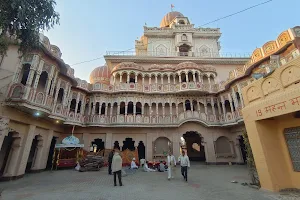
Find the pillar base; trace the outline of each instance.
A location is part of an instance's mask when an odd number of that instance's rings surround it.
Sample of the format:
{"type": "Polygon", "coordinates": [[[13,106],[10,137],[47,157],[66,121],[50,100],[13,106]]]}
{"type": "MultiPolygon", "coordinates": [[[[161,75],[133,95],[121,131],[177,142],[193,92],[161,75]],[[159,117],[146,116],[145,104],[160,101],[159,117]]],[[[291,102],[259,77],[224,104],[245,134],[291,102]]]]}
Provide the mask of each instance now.
{"type": "Polygon", "coordinates": [[[0,182],[8,181],[15,180],[19,179],[24,177],[24,174],[16,176],[4,177],[0,177],[0,182]]]}

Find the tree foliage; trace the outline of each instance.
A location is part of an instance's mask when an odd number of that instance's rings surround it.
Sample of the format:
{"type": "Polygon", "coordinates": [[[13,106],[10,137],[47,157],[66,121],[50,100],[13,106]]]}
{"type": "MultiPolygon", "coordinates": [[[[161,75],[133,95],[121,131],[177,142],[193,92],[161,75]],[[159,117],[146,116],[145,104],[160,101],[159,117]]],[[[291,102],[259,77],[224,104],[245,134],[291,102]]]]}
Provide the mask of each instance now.
{"type": "Polygon", "coordinates": [[[248,136],[246,130],[243,134],[243,137],[245,146],[246,154],[247,154],[246,159],[248,160],[246,160],[249,171],[249,173],[251,177],[252,183],[256,185],[260,186],[259,178],[258,176],[256,167],[254,157],[252,152],[252,148],[251,148],[248,136]]]}
{"type": "Polygon", "coordinates": [[[21,53],[25,53],[35,48],[39,45],[39,32],[53,28],[57,24],[59,23],[59,14],[54,9],[56,4],[55,0],[0,0],[0,55],[5,55],[9,44],[12,42],[19,42],[19,50],[21,53]]]}

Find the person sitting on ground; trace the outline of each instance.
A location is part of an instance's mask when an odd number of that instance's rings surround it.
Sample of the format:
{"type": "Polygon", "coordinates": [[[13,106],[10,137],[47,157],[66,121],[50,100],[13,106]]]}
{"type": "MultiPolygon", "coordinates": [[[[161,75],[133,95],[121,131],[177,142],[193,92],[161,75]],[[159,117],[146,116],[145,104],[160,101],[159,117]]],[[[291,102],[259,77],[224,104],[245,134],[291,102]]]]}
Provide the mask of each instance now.
{"type": "Polygon", "coordinates": [[[138,169],[138,167],[135,162],[135,158],[133,158],[131,162],[131,167],[129,168],[134,169],[138,169]]]}
{"type": "Polygon", "coordinates": [[[148,162],[147,160],[144,164],[144,171],[147,172],[154,172],[157,171],[148,167],[148,162]]]}
{"type": "Polygon", "coordinates": [[[163,161],[160,161],[160,163],[158,167],[158,171],[161,172],[165,172],[165,164],[164,166],[163,161]]]}

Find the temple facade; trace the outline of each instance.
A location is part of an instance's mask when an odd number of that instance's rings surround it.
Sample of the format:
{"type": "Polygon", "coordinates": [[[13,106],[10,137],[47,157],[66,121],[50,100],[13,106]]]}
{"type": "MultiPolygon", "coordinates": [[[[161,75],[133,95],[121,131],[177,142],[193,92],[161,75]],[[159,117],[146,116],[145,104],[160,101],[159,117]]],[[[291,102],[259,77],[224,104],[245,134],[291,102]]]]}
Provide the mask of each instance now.
{"type": "Polygon", "coordinates": [[[144,27],[144,34],[140,39],[135,41],[135,52],[108,52],[104,57],[106,62],[104,66],[97,67],[90,73],[90,82],[74,77],[74,70],[61,59],[62,54],[59,48],[51,43],[45,35],[40,36],[41,48],[22,57],[18,53],[18,46],[10,45],[7,55],[1,58],[0,73],[0,97],[1,101],[0,112],[0,174],[4,180],[22,176],[27,171],[44,170],[51,162],[51,150],[55,144],[60,142],[74,130],[74,134],[83,144],[88,152],[93,145],[98,149],[138,149],[139,157],[149,160],[162,159],[167,151],[172,151],[177,158],[182,148],[186,149],[191,160],[203,161],[209,164],[225,164],[230,163],[243,164],[245,160],[244,144],[241,136],[245,130],[244,121],[241,110],[245,107],[242,89],[261,77],[297,58],[300,54],[296,39],[300,37],[299,27],[291,28],[283,32],[273,41],[268,42],[260,48],[255,49],[252,55],[238,55],[231,53],[220,53],[221,47],[219,40],[221,33],[219,28],[197,28],[180,12],[169,12],[162,20],[159,27],[144,27]]]}

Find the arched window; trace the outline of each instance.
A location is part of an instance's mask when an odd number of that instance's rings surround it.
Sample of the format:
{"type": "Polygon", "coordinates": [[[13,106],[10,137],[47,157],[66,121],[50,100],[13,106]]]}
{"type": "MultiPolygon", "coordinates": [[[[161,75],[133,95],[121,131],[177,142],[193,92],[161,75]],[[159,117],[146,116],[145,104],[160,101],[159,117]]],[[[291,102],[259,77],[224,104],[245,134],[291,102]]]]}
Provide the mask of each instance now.
{"type": "Polygon", "coordinates": [[[105,103],[102,103],[101,107],[101,111],[100,114],[103,115],[105,114],[105,111],[106,107],[105,109],[106,105],[105,103]]]}
{"type": "Polygon", "coordinates": [[[121,102],[120,107],[120,113],[121,115],[125,115],[125,102],[121,102]]]}
{"type": "Polygon", "coordinates": [[[82,102],[80,101],[78,102],[77,113],[80,113],[81,112],[81,108],[82,102]]]}
{"type": "Polygon", "coordinates": [[[44,91],[46,86],[48,77],[48,73],[45,71],[43,71],[40,76],[37,88],[38,91],[44,91]]]}
{"type": "Polygon", "coordinates": [[[218,157],[227,156],[232,156],[232,153],[231,146],[230,142],[228,138],[224,136],[222,136],[218,138],[215,142],[216,153],[218,157]]]}
{"type": "MultiPolygon", "coordinates": [[[[182,42],[183,41],[187,41],[187,35],[185,34],[184,33],[181,37],[182,42]]],[[[184,25],[184,21],[182,21],[183,23],[184,25]]]]}
{"type": "Polygon", "coordinates": [[[75,112],[76,106],[76,99],[72,99],[70,107],[70,112],[75,112]]]}
{"type": "Polygon", "coordinates": [[[142,113],[142,104],[139,102],[137,102],[136,105],[136,115],[141,115],[142,113]]]}
{"type": "Polygon", "coordinates": [[[26,85],[27,80],[29,75],[30,69],[30,65],[28,64],[24,64],[26,65],[23,65],[21,72],[21,83],[24,85],[26,85]]]}
{"type": "Polygon", "coordinates": [[[185,44],[184,44],[180,46],[179,47],[179,55],[182,56],[188,56],[188,53],[191,47],[189,45],[185,44]]]}
{"type": "Polygon", "coordinates": [[[133,114],[133,102],[129,102],[128,105],[127,110],[127,114],[133,114]]]}
{"type": "Polygon", "coordinates": [[[96,102],[95,110],[95,114],[99,114],[100,110],[100,103],[98,102],[96,102]]]}
{"type": "Polygon", "coordinates": [[[62,103],[63,100],[64,90],[63,88],[60,88],[58,94],[57,99],[57,103],[60,103],[58,104],[62,103]]]}
{"type": "Polygon", "coordinates": [[[186,99],[185,104],[186,111],[191,110],[191,105],[189,100],[187,100],[186,99]]]}

